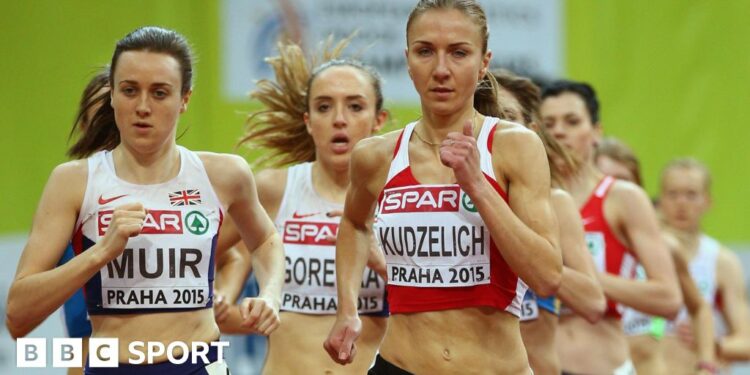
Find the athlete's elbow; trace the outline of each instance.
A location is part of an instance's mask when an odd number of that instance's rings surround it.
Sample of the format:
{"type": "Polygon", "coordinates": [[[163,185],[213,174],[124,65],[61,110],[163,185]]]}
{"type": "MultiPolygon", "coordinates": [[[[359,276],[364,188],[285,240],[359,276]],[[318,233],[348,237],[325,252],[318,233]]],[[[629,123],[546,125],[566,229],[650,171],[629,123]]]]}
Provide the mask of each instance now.
{"type": "Polygon", "coordinates": [[[594,324],[598,323],[604,316],[606,311],[607,305],[603,293],[599,292],[600,298],[596,298],[593,300],[589,310],[583,315],[584,319],[588,321],[589,323],[594,324]]]}
{"type": "Polygon", "coordinates": [[[26,336],[29,332],[29,330],[24,328],[27,323],[24,318],[23,314],[19,314],[11,310],[11,307],[9,303],[8,309],[6,313],[6,322],[5,320],[6,327],[11,337],[15,340],[22,337],[26,336]]]}
{"type": "Polygon", "coordinates": [[[669,292],[669,296],[663,300],[663,304],[661,313],[659,315],[665,318],[665,319],[672,320],[676,319],[683,305],[682,295],[677,290],[669,292]]]}
{"type": "Polygon", "coordinates": [[[542,297],[549,297],[555,295],[558,291],[561,285],[562,281],[562,269],[561,267],[558,269],[553,269],[548,272],[541,277],[538,281],[536,286],[532,287],[536,294],[542,297]]]}

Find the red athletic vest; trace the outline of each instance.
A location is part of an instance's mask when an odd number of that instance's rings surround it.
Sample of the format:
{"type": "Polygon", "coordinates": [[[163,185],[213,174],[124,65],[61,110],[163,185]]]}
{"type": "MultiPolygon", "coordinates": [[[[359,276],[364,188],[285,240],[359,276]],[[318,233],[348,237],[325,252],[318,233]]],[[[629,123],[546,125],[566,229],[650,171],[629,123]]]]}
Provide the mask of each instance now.
{"type": "MultiPolygon", "coordinates": [[[[580,211],[582,217],[588,248],[594,260],[598,272],[607,272],[625,278],[635,278],[635,272],[636,260],[631,251],[620,242],[611,230],[604,215],[603,205],[609,190],[615,181],[614,177],[606,176],[597,186],[592,195],[580,211]]],[[[607,305],[606,316],[621,318],[625,308],[613,300],[607,299],[607,305]]]]}
{"type": "MultiPolygon", "coordinates": [[[[411,123],[404,128],[397,142],[387,181],[379,197],[374,230],[386,258],[388,273],[387,295],[391,313],[408,313],[484,306],[506,311],[518,316],[522,299],[527,287],[510,268],[502,257],[469,196],[457,185],[429,185],[418,183],[409,166],[408,143],[416,123],[411,123]]],[[[507,203],[507,197],[496,181],[491,158],[492,139],[498,119],[487,117],[477,138],[482,172],[507,203]]]]}

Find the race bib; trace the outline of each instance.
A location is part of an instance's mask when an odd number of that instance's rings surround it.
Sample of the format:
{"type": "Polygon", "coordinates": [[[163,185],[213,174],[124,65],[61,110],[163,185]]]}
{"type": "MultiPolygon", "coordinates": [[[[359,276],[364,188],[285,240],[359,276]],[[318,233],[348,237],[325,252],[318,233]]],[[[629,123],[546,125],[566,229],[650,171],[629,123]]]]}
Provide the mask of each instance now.
{"type": "MultiPolygon", "coordinates": [[[[213,239],[218,227],[218,212],[194,208],[182,210],[147,210],[147,214],[141,234],[129,240],[123,252],[100,270],[102,307],[116,309],[169,308],[197,308],[210,306],[212,294],[210,289],[209,274],[212,263],[211,259],[213,239]],[[180,247],[189,243],[192,247],[180,247]]],[[[99,238],[103,238],[111,223],[112,211],[104,210],[98,213],[97,222],[99,238]]]]}
{"type": "Polygon", "coordinates": [[[146,308],[183,308],[204,307],[208,304],[210,296],[207,275],[210,260],[204,258],[201,250],[190,248],[158,248],[154,249],[138,248],[126,248],[120,256],[110,262],[100,271],[102,289],[102,307],[107,308],[129,309],[146,308]]]}
{"type": "Polygon", "coordinates": [[[519,318],[521,322],[525,321],[536,320],[539,316],[539,309],[538,304],[535,297],[525,298],[521,305],[521,314],[519,318]]]}
{"type": "MultiPolygon", "coordinates": [[[[284,225],[282,238],[285,249],[285,282],[282,294],[281,310],[312,314],[335,314],[337,310],[337,300],[335,254],[335,242],[331,240],[337,236],[338,224],[331,222],[313,222],[294,220],[289,220],[284,225]]],[[[359,313],[372,313],[381,312],[384,308],[384,281],[373,270],[366,268],[363,274],[358,303],[359,313]]]]}
{"type": "Polygon", "coordinates": [[[378,209],[378,219],[375,226],[375,235],[386,257],[389,284],[416,287],[465,287],[490,283],[490,235],[470,198],[456,185],[439,185],[431,186],[421,185],[386,189],[378,209]]]}

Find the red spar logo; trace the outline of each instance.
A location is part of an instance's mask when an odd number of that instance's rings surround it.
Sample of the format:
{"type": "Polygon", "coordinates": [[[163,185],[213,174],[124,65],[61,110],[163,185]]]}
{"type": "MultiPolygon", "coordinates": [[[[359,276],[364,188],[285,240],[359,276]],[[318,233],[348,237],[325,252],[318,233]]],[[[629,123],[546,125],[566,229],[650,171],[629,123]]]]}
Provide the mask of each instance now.
{"type": "MultiPolygon", "coordinates": [[[[175,210],[147,210],[147,212],[141,234],[183,234],[183,223],[181,211],[175,210]]],[[[106,210],[98,212],[98,228],[99,236],[104,236],[112,220],[113,210],[106,210]]]]}
{"type": "Polygon", "coordinates": [[[299,244],[312,245],[331,246],[335,245],[335,241],[329,239],[335,238],[338,230],[338,224],[334,223],[305,222],[301,221],[287,221],[284,226],[283,242],[287,244],[299,244]]]}
{"type": "Polygon", "coordinates": [[[385,191],[381,211],[382,214],[406,212],[457,212],[459,208],[460,187],[456,186],[438,186],[434,187],[422,186],[420,187],[412,187],[401,189],[390,189],[385,191]]]}

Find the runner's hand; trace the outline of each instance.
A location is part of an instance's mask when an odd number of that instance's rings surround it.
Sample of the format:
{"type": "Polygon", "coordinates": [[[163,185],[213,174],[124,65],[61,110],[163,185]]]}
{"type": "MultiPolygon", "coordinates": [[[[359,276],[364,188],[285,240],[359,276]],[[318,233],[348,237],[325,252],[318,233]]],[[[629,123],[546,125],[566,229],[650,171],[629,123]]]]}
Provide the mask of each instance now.
{"type": "Polygon", "coordinates": [[[246,328],[250,328],[256,331],[260,334],[267,336],[271,334],[280,325],[279,309],[278,305],[274,303],[271,299],[260,297],[254,298],[244,298],[240,305],[240,312],[243,320],[241,326],[246,328]]]}
{"type": "Polygon", "coordinates": [[[221,323],[226,320],[229,315],[231,305],[226,301],[226,297],[221,293],[215,290],[214,293],[214,297],[213,308],[214,312],[215,320],[217,324],[221,323]]]}
{"type": "Polygon", "coordinates": [[[465,191],[470,194],[485,181],[480,166],[479,151],[473,133],[472,120],[467,120],[464,125],[462,133],[454,132],[449,133],[441,144],[439,152],[441,161],[444,165],[452,169],[459,185],[465,191]]]}
{"type": "Polygon", "coordinates": [[[101,242],[103,251],[105,252],[105,256],[108,261],[113,259],[120,255],[124,250],[129,238],[137,236],[141,233],[146,215],[146,211],[141,203],[134,202],[116,207],[112,213],[111,220],[104,236],[101,242]]]}
{"type": "Polygon", "coordinates": [[[338,317],[327,338],[323,344],[325,350],[334,361],[340,364],[345,365],[353,362],[357,352],[356,341],[361,333],[361,321],[357,315],[346,318],[338,317]]]}

